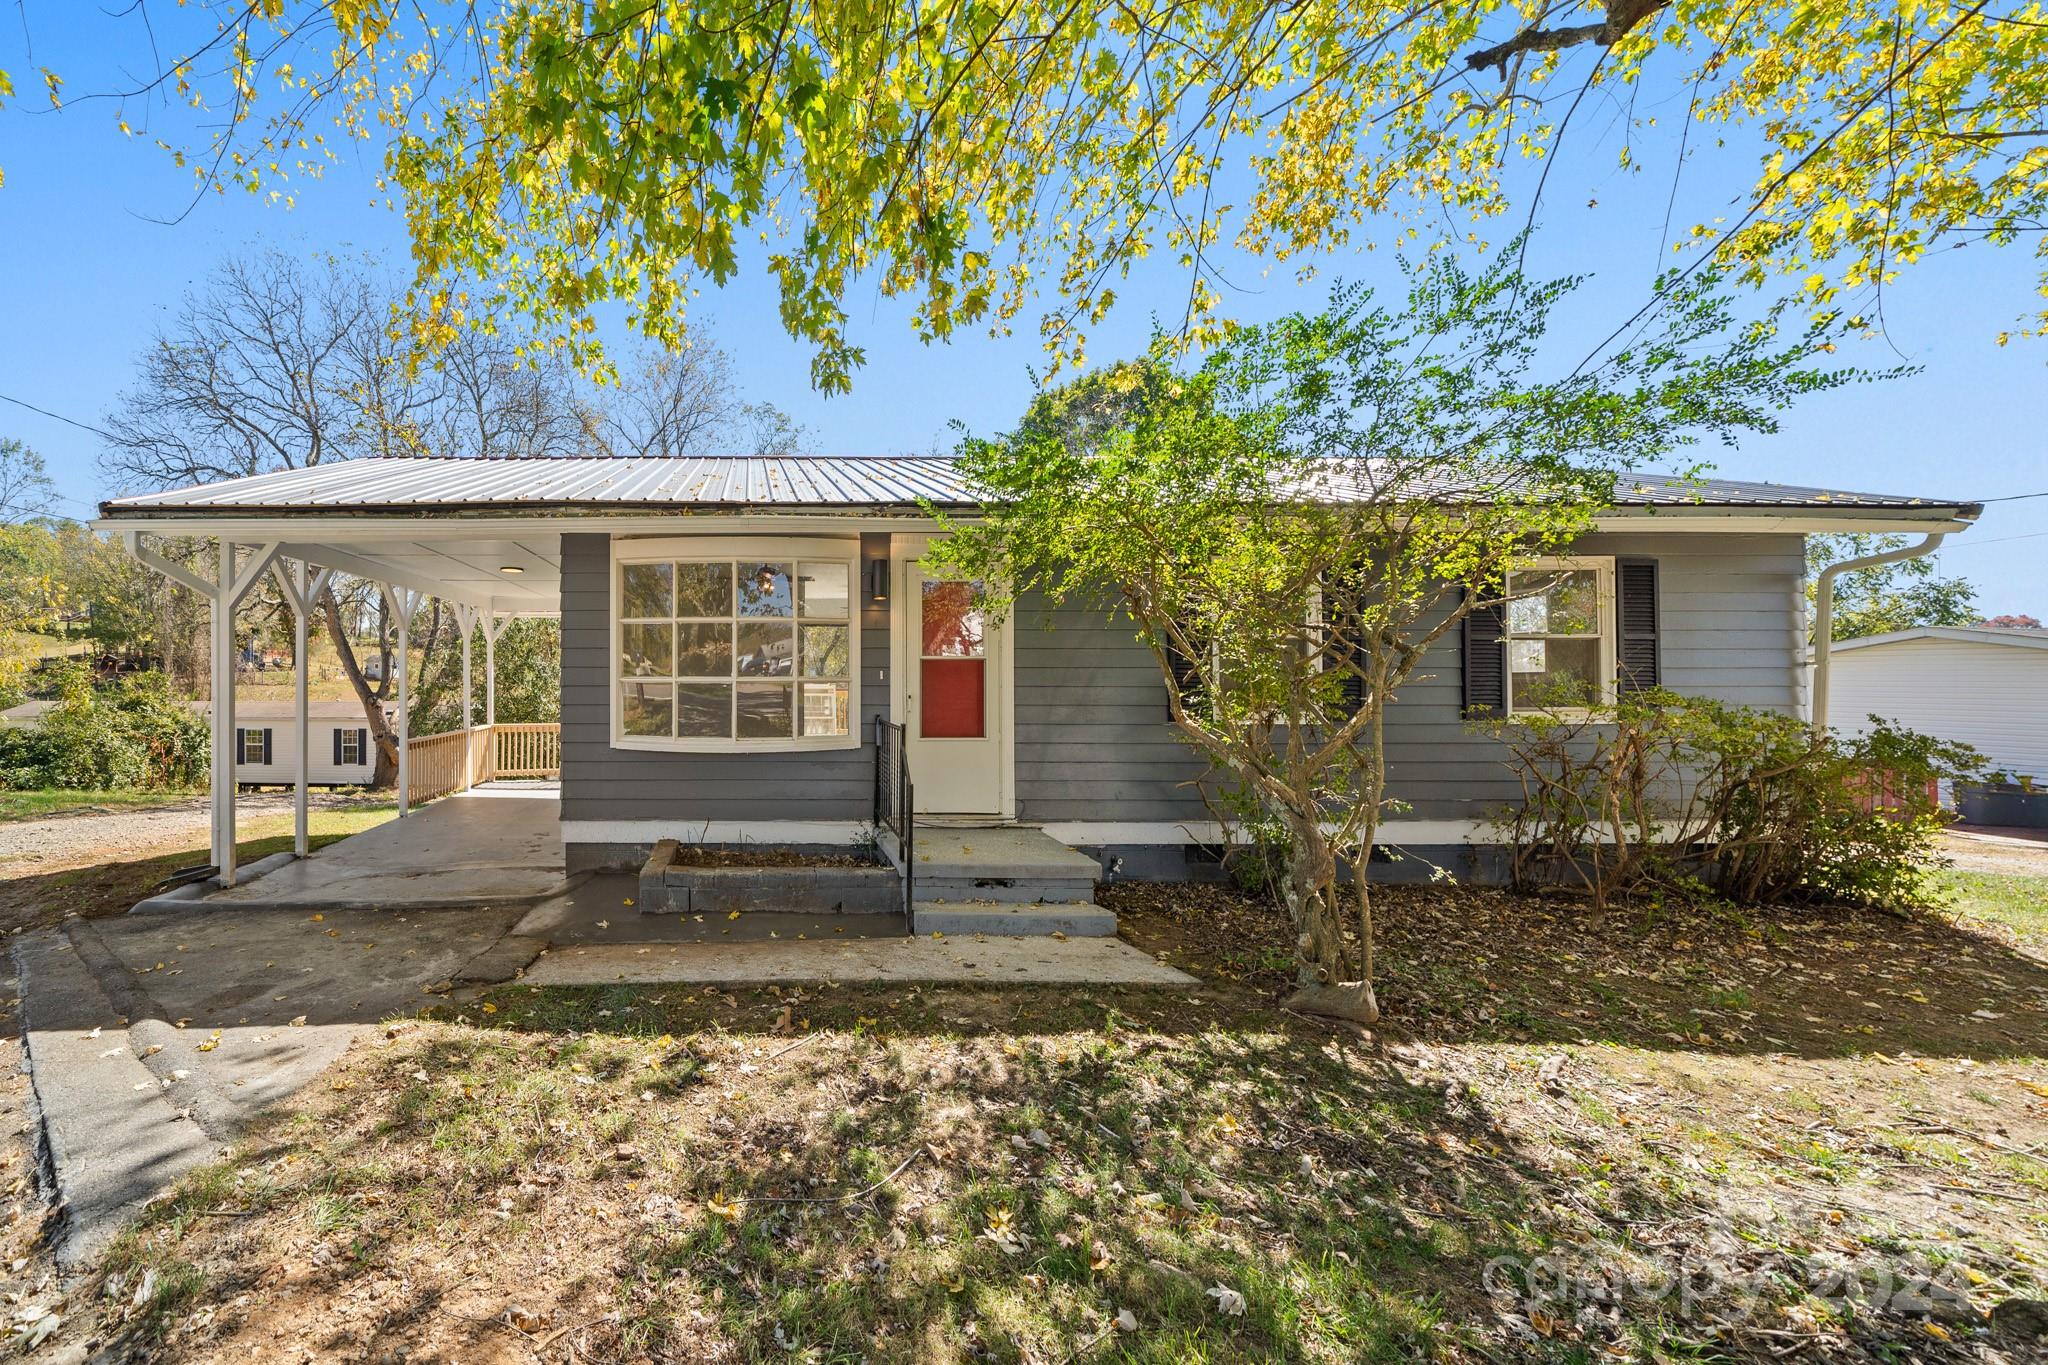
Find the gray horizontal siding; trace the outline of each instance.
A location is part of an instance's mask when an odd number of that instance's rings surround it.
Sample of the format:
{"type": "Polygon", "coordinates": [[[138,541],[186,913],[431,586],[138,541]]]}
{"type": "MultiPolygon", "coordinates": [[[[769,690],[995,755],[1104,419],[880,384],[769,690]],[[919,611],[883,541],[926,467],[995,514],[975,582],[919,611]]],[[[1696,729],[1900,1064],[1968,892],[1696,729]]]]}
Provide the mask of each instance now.
{"type": "MultiPolygon", "coordinates": [[[[860,749],[787,753],[679,753],[617,749],[610,745],[610,552],[608,535],[566,533],[562,538],[562,815],[565,820],[661,819],[684,823],[708,820],[863,820],[871,814],[873,782],[872,718],[887,711],[889,646],[886,607],[868,603],[861,582],[851,586],[861,604],[862,674],[857,722],[864,741],[860,749]]],[[[862,537],[863,561],[887,557],[887,535],[862,537]]]]}
{"type": "MultiPolygon", "coordinates": [[[[1170,732],[1158,666],[1127,621],[1113,622],[1099,606],[1053,608],[1026,602],[1019,611],[1017,639],[1017,774],[1020,815],[1037,821],[1201,821],[1207,810],[1189,782],[1203,770],[1170,732]]],[[[1659,560],[1662,681],[1673,690],[1786,711],[1796,710],[1803,542],[1799,535],[1742,536],[1689,533],[1589,537],[1578,550],[1587,554],[1647,556],[1659,560]]],[[[1460,715],[1460,657],[1455,635],[1438,644],[1389,710],[1386,736],[1390,793],[1410,805],[1409,818],[1474,819],[1487,817],[1520,792],[1494,741],[1468,732],[1460,715]]]]}
{"type": "MultiPolygon", "coordinates": [[[[1012,621],[1015,660],[1016,780],[1020,817],[1040,821],[1180,822],[1206,819],[1206,808],[1189,784],[1203,769],[1167,726],[1159,668],[1130,626],[1093,603],[1056,607],[1026,599],[1012,621]]],[[[683,754],[614,750],[609,746],[609,550],[603,535],[563,536],[563,812],[566,819],[764,820],[865,818],[871,811],[872,749],[788,754],[683,754]]],[[[1663,679],[1674,690],[1789,711],[1796,709],[1803,543],[1799,535],[1642,534],[1589,537],[1583,553],[1653,556],[1660,566],[1663,679]]],[[[1455,638],[1440,643],[1388,713],[1390,792],[1410,805],[1413,818],[1485,818],[1519,791],[1494,741],[1468,733],[1459,714],[1460,666],[1455,638]]],[[[862,734],[888,706],[888,607],[863,606],[862,734]]],[[[886,536],[868,536],[862,554],[873,559],[886,554],[886,536]]]]}

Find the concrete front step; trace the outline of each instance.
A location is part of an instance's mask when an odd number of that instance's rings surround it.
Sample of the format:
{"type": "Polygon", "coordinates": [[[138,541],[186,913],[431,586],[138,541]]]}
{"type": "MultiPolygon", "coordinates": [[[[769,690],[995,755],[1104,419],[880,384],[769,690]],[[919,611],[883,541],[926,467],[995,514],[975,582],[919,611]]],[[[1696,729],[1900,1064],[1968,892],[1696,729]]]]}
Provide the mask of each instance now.
{"type": "MultiPolygon", "coordinates": [[[[1083,882],[1091,886],[1101,875],[1098,861],[1031,827],[958,828],[938,827],[919,824],[913,834],[912,855],[918,882],[956,879],[1010,881],[1083,882]]],[[[883,848],[893,861],[901,863],[893,838],[884,839],[883,848]]]]}
{"type": "Polygon", "coordinates": [[[1050,936],[1056,932],[1071,937],[1113,937],[1118,929],[1114,912],[1089,902],[1045,903],[1011,903],[918,901],[912,907],[912,930],[915,935],[943,934],[950,935],[980,934],[1011,937],[1050,936]]]}
{"type": "Polygon", "coordinates": [[[920,865],[915,870],[913,894],[918,900],[956,902],[984,901],[1022,904],[1092,902],[1095,883],[1094,878],[1062,879],[1038,877],[1015,879],[984,876],[936,875],[920,865]]]}
{"type": "Polygon", "coordinates": [[[657,842],[640,874],[637,908],[643,914],[727,913],[735,910],[801,913],[884,913],[901,909],[901,876],[893,866],[813,866],[697,867],[673,865],[679,849],[677,841],[668,839],[657,842]]]}

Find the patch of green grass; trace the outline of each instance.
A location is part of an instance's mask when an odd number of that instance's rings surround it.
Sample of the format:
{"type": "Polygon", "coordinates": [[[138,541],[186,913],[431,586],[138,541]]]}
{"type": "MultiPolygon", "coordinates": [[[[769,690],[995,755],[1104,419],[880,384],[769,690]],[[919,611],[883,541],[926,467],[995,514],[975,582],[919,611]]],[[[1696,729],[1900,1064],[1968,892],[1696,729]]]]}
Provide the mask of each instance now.
{"type": "Polygon", "coordinates": [[[1952,911],[1964,917],[1994,922],[2011,930],[2023,945],[2036,949],[2048,949],[2048,877],[1946,869],[1935,874],[1940,887],[1952,898],[1952,911]]]}
{"type": "Polygon", "coordinates": [[[73,812],[82,812],[94,807],[117,809],[145,809],[188,802],[204,793],[199,790],[102,790],[49,789],[45,790],[0,790],[0,823],[35,820],[73,812]]]}

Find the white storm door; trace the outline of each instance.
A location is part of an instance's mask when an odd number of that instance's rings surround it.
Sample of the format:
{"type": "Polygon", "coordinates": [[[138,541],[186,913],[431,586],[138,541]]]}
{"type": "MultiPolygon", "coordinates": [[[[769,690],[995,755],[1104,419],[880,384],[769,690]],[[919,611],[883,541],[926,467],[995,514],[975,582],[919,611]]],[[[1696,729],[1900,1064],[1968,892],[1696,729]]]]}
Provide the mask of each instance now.
{"type": "Polygon", "coordinates": [[[918,814],[1005,817],[1009,760],[1008,703],[1009,664],[1006,633],[975,606],[973,583],[926,578],[914,555],[904,561],[899,662],[910,777],[915,789],[915,806],[918,814]]]}

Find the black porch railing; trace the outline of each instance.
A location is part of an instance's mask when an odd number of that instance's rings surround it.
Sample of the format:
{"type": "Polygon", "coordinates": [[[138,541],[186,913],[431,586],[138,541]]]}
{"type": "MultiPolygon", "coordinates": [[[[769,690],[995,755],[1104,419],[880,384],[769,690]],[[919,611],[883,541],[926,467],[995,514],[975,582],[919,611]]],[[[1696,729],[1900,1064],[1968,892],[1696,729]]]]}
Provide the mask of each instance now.
{"type": "Polygon", "coordinates": [[[903,885],[903,906],[907,924],[911,923],[914,898],[914,790],[907,767],[906,727],[876,716],[874,737],[876,754],[874,775],[873,821],[878,833],[884,829],[895,835],[903,885]]]}

